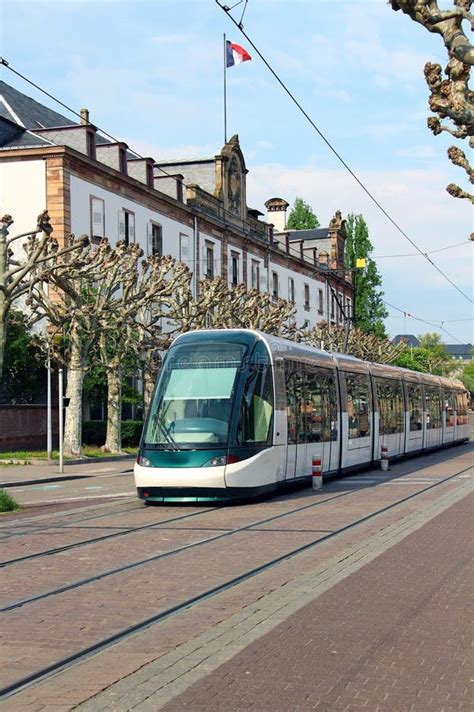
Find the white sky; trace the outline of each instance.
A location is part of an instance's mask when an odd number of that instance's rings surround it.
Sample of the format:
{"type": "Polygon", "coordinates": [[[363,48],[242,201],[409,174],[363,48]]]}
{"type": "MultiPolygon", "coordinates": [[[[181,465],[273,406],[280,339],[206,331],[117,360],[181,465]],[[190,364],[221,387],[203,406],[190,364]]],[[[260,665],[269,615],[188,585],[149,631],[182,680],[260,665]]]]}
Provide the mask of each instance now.
{"type": "MultiPolygon", "coordinates": [[[[247,48],[253,60],[227,70],[228,137],[237,132],[249,171],[247,178],[248,205],[265,211],[263,204],[269,197],[282,197],[292,204],[297,195],[310,204],[324,226],[336,211],[362,213],[367,220],[387,302],[413,315],[440,325],[459,341],[472,341],[472,305],[435,271],[422,256],[381,257],[414,253],[413,248],[369,199],[282,90],[258,56],[214,0],[137,0],[30,1],[2,0],[3,54],[11,66],[75,109],[89,108],[92,122],[128,143],[131,148],[157,159],[215,155],[223,145],[223,35],[247,48]]],[[[425,252],[458,245],[430,256],[462,290],[472,296],[472,209],[468,202],[451,198],[444,189],[450,181],[467,188],[464,171],[452,166],[446,156],[449,136],[434,137],[426,126],[428,94],[422,71],[425,61],[446,62],[441,38],[428,32],[382,0],[249,0],[244,19],[245,31],[330,142],[400,227],[425,252]]],[[[391,335],[438,330],[446,343],[456,343],[447,333],[390,309],[387,327],[391,335]]],[[[6,69],[1,77],[21,91],[63,113],[68,113],[6,69]]],[[[239,22],[243,3],[231,12],[239,22]]]]}

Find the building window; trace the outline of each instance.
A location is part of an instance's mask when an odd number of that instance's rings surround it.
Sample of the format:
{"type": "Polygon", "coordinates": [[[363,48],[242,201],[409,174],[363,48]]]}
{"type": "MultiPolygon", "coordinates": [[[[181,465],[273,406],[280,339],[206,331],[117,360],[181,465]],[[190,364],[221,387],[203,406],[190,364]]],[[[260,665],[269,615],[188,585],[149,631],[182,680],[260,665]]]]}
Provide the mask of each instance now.
{"type": "Polygon", "coordinates": [[[127,173],[127,166],[126,153],[124,149],[119,149],[119,169],[122,174],[126,175],[127,173]]]}
{"type": "Polygon", "coordinates": [[[349,320],[353,318],[352,309],[352,304],[350,298],[347,298],[346,301],[346,318],[349,320]]]}
{"type": "Polygon", "coordinates": [[[309,311],[310,307],[310,288],[308,284],[304,284],[304,309],[309,311]]]}
{"type": "Polygon", "coordinates": [[[231,285],[236,286],[239,281],[239,254],[231,251],[230,271],[230,275],[231,285]]]}
{"type": "Polygon", "coordinates": [[[179,234],[179,258],[180,262],[187,264],[189,263],[189,236],[184,234],[179,234]]]}
{"type": "Polygon", "coordinates": [[[278,299],[279,294],[278,283],[278,275],[276,272],[272,272],[272,296],[274,299],[278,299]]]}
{"type": "Polygon", "coordinates": [[[252,260],[251,267],[251,288],[260,291],[260,263],[256,260],[252,260]]]}
{"type": "Polygon", "coordinates": [[[214,244],[207,242],[205,244],[205,263],[204,272],[205,276],[211,279],[214,278],[214,244]]]}
{"type": "Polygon", "coordinates": [[[288,283],[288,299],[291,303],[295,303],[295,287],[294,280],[293,278],[289,278],[288,283]]]}
{"type": "Polygon", "coordinates": [[[162,226],[152,222],[151,227],[150,251],[152,256],[162,256],[163,252],[162,245],[162,226]]]}
{"type": "Polygon", "coordinates": [[[97,198],[90,196],[90,222],[91,226],[90,229],[91,241],[94,243],[98,243],[101,239],[105,237],[105,204],[103,199],[97,198]]]}
{"type": "Polygon", "coordinates": [[[339,317],[341,322],[344,321],[345,314],[344,313],[344,301],[343,294],[339,292],[338,296],[339,300],[339,317]]]}
{"type": "Polygon", "coordinates": [[[324,300],[323,291],[322,289],[318,289],[318,312],[319,314],[323,314],[324,308],[324,300]]]}
{"type": "Polygon", "coordinates": [[[335,316],[335,299],[333,291],[331,294],[331,313],[330,315],[332,320],[334,320],[335,316]]]}
{"type": "Polygon", "coordinates": [[[119,240],[122,240],[127,247],[130,244],[135,242],[135,214],[132,212],[127,210],[123,210],[119,212],[119,240]]]}

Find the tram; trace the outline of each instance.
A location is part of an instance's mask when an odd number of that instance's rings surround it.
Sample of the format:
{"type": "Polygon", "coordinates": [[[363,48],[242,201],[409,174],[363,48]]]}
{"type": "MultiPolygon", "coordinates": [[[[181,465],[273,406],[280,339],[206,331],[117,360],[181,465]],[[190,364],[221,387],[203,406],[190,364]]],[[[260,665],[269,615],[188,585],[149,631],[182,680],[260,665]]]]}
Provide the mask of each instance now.
{"type": "Polygon", "coordinates": [[[347,472],[379,461],[382,444],[387,446],[391,459],[454,444],[468,439],[467,392],[460,381],[415,372],[397,367],[366,362],[347,355],[335,354],[252,330],[231,329],[189,332],[177,337],[168,351],[156,385],[143,431],[134,473],[138,497],[146,502],[211,502],[245,498],[273,491],[285,485],[310,482],[312,457],[320,457],[324,476],[347,472]]]}

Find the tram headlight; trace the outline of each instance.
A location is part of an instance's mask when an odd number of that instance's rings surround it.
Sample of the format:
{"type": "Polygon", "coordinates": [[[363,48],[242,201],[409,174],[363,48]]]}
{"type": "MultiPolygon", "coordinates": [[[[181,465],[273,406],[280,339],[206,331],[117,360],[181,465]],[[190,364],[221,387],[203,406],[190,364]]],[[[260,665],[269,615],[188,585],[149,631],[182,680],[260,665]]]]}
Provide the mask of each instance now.
{"type": "Polygon", "coordinates": [[[201,466],[206,467],[222,466],[228,464],[230,464],[241,461],[239,457],[233,454],[227,455],[215,457],[210,460],[206,462],[201,466]]]}
{"type": "Polygon", "coordinates": [[[204,467],[209,467],[222,466],[227,464],[227,456],[223,456],[215,457],[209,460],[202,465],[204,467]]]}
{"type": "Polygon", "coordinates": [[[142,455],[138,455],[137,460],[137,464],[143,467],[151,467],[152,465],[151,461],[146,457],[142,455]]]}

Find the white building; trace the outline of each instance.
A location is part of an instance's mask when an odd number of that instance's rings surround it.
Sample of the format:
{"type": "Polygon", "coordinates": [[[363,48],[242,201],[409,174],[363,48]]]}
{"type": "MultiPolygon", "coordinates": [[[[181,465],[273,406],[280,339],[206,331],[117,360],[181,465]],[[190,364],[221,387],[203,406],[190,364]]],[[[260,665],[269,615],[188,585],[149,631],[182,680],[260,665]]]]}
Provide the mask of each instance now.
{"type": "Polygon", "coordinates": [[[247,207],[245,162],[237,136],[232,137],[217,156],[201,160],[158,163],[151,157],[138,157],[124,143],[107,141],[89,121],[89,111],[82,110],[80,123],[75,123],[0,81],[0,209],[14,217],[13,235],[35,227],[37,215],[47,208],[55,234],[61,245],[70,233],[90,235],[97,242],[106,235],[113,245],[118,239],[139,243],[147,254],[168,254],[188,264],[194,276],[194,290],[199,279],[222,276],[230,285],[240,283],[294,302],[297,308],[297,323],[312,325],[322,320],[339,325],[352,314],[353,287],[343,268],[344,226],[340,213],[336,213],[327,228],[313,231],[286,231],[285,213],[288,204],[282,199],[267,200],[268,222],[261,221],[262,213],[247,207]]]}

